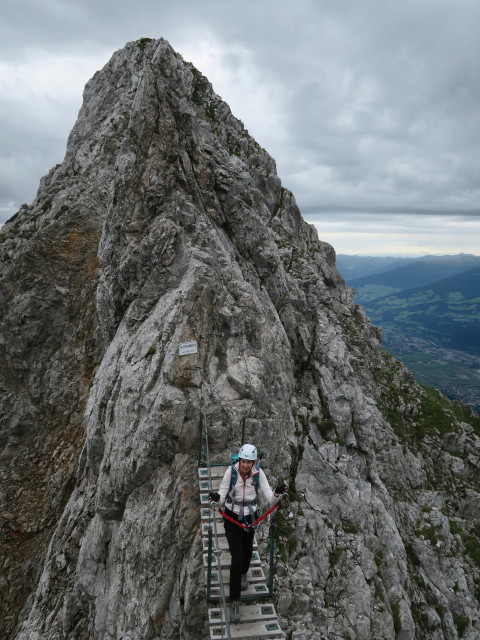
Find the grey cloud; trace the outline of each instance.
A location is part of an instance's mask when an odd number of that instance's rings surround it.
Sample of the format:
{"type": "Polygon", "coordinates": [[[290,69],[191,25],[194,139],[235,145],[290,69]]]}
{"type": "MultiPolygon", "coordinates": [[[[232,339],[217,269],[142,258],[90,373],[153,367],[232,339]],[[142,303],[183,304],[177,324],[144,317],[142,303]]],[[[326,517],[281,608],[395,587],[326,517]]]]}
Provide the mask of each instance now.
{"type": "Polygon", "coordinates": [[[368,220],[374,217],[382,218],[386,220],[392,216],[399,215],[407,217],[425,217],[428,221],[428,217],[454,217],[467,222],[473,219],[480,220],[479,212],[467,210],[458,210],[453,213],[445,211],[443,212],[436,209],[420,208],[413,208],[406,210],[399,207],[370,207],[372,208],[350,206],[348,209],[343,208],[336,203],[323,203],[319,206],[311,205],[305,206],[302,210],[302,214],[305,218],[310,220],[319,215],[323,215],[332,213],[339,219],[349,219],[353,216],[357,220],[368,220]]]}
{"type": "MultiPolygon", "coordinates": [[[[219,64],[235,79],[245,61],[237,50],[247,51],[259,82],[271,96],[283,127],[280,135],[261,132],[261,143],[275,158],[283,182],[294,191],[303,212],[348,210],[353,213],[393,212],[454,215],[470,218],[480,215],[478,206],[480,186],[478,169],[480,117],[480,77],[477,70],[480,48],[476,25],[480,24],[480,3],[474,0],[453,3],[449,0],[405,0],[401,3],[301,0],[294,4],[248,0],[240,5],[213,0],[141,1],[133,5],[125,0],[71,0],[65,4],[47,0],[40,5],[32,0],[7,1],[0,29],[0,53],[4,61],[27,59],[33,51],[46,50],[56,53],[116,49],[139,37],[166,37],[177,50],[192,49],[204,38],[219,44],[219,64]]],[[[12,128],[2,154],[18,160],[24,157],[14,146],[31,144],[32,152],[51,157],[65,144],[53,136],[34,132],[29,124],[12,128]]],[[[9,189],[1,179],[3,202],[20,199],[21,180],[9,189]]],[[[255,118],[251,104],[241,104],[233,111],[250,129],[249,120],[255,118]]],[[[38,181],[33,164],[23,173],[25,185],[38,181]]],[[[214,88],[230,103],[229,85],[214,88]]],[[[10,120],[5,110],[0,113],[2,130],[10,120]]],[[[28,106],[23,119],[28,120],[28,106]]]]}

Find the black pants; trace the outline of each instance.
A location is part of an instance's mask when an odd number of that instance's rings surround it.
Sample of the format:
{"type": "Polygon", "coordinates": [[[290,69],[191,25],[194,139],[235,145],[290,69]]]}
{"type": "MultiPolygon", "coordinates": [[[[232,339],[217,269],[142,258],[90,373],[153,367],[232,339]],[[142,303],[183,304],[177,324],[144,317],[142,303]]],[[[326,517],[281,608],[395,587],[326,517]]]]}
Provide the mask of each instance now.
{"type": "MultiPolygon", "coordinates": [[[[225,532],[231,555],[230,580],[230,601],[240,600],[241,584],[241,575],[247,573],[249,568],[253,550],[254,531],[246,530],[231,522],[224,520],[225,532]]],[[[237,520],[238,515],[225,508],[225,514],[237,520]]],[[[250,516],[246,516],[246,522],[249,523],[252,521],[250,516]]]]}

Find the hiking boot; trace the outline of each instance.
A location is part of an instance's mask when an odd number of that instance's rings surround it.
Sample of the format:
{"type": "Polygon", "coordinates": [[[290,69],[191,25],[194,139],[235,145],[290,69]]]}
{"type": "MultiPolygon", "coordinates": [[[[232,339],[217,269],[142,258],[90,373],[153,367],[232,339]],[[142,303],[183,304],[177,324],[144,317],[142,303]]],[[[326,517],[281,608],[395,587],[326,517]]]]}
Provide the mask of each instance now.
{"type": "Polygon", "coordinates": [[[240,621],[240,602],[238,601],[233,601],[231,604],[231,610],[230,621],[234,624],[238,624],[240,621]]]}
{"type": "Polygon", "coordinates": [[[241,577],[241,591],[244,591],[248,589],[248,585],[249,585],[248,581],[247,574],[242,574],[241,577]]]}

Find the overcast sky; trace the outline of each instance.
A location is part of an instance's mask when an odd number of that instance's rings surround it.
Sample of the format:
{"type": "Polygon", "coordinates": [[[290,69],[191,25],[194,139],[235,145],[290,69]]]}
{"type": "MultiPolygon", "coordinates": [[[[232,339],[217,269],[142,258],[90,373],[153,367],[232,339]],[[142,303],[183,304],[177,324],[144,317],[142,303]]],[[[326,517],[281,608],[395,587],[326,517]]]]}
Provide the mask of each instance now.
{"type": "Polygon", "coordinates": [[[332,243],[338,253],[379,254],[413,253],[480,253],[480,72],[480,4],[479,0],[257,0],[49,0],[3,0],[0,31],[0,222],[14,214],[22,203],[33,201],[41,176],[63,159],[68,134],[76,119],[85,83],[124,43],[141,37],[164,38],[208,77],[216,90],[259,142],[275,158],[282,183],[294,193],[305,218],[316,225],[321,239],[332,243]]]}

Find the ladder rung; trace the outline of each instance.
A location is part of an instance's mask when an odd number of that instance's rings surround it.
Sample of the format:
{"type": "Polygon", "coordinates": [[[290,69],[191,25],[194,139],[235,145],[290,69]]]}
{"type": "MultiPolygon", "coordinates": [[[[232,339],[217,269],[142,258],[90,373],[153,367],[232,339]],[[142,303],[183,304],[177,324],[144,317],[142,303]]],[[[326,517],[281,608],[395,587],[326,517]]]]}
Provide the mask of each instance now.
{"type": "MultiPolygon", "coordinates": [[[[263,620],[276,619],[277,617],[274,605],[269,603],[261,604],[248,604],[242,603],[240,606],[240,618],[242,623],[263,620]]],[[[224,616],[221,608],[212,608],[208,610],[209,624],[219,624],[224,621],[224,616]]]]}
{"type": "MultiPolygon", "coordinates": [[[[202,536],[204,537],[208,537],[208,534],[211,529],[213,534],[213,527],[210,523],[206,522],[208,523],[202,523],[202,536]]],[[[225,536],[225,531],[223,522],[217,522],[216,528],[217,532],[217,536],[225,536]]]]}
{"type": "MultiPolygon", "coordinates": [[[[269,592],[266,583],[249,583],[248,589],[241,593],[240,600],[251,599],[253,595],[257,600],[258,599],[269,597],[269,592]]],[[[210,592],[210,598],[215,601],[220,599],[220,587],[212,584],[210,592]]],[[[224,587],[225,595],[228,599],[229,595],[229,588],[228,579],[226,582],[224,579],[224,587]]]]}
{"type": "MultiPolygon", "coordinates": [[[[227,468],[227,464],[226,466],[212,467],[210,469],[210,478],[223,478],[224,475],[227,468]]],[[[209,478],[208,469],[206,468],[198,468],[198,476],[201,480],[209,478]]]]}
{"type": "Polygon", "coordinates": [[[202,520],[209,520],[211,519],[213,514],[214,514],[216,520],[223,520],[223,518],[219,512],[217,511],[219,510],[213,510],[209,508],[211,507],[202,507],[200,511],[202,520]]]}
{"type": "MultiPolygon", "coordinates": [[[[226,537],[220,537],[218,538],[219,548],[223,550],[229,549],[228,542],[226,537]]],[[[204,551],[208,551],[208,537],[204,538],[202,538],[203,548],[204,551]]],[[[254,538],[253,547],[254,549],[258,548],[258,544],[254,538]]],[[[214,545],[214,538],[212,541],[214,545]]]]}
{"type": "MultiPolygon", "coordinates": [[[[236,625],[230,624],[230,632],[231,638],[239,639],[248,638],[286,638],[285,634],[282,630],[278,622],[274,621],[260,621],[262,622],[241,623],[236,625]]],[[[210,636],[211,640],[222,640],[225,636],[225,625],[218,624],[210,627],[210,636]]]]}
{"type": "MultiPolygon", "coordinates": [[[[209,492],[210,490],[210,482],[207,480],[200,480],[199,483],[199,488],[201,492],[209,492]]],[[[221,483],[221,478],[213,478],[212,481],[212,490],[217,492],[219,488],[221,483]]]]}
{"type": "MultiPolygon", "coordinates": [[[[230,567],[231,563],[231,558],[228,552],[224,551],[221,555],[221,564],[222,568],[226,568],[230,567]]],[[[255,567],[261,566],[260,558],[258,552],[254,551],[252,554],[251,565],[255,567]]],[[[208,567],[208,553],[203,553],[203,559],[204,567],[208,567]]],[[[217,564],[215,558],[212,558],[212,565],[216,570],[217,564]]]]}
{"type": "MultiPolygon", "coordinates": [[[[265,576],[263,571],[261,567],[254,567],[249,569],[247,573],[249,584],[253,584],[265,581],[265,576]]],[[[218,570],[212,567],[211,576],[211,585],[216,585],[219,583],[218,574],[218,570]]],[[[227,570],[222,570],[222,576],[224,584],[229,583],[230,572],[227,570]]],[[[205,570],[205,576],[207,573],[205,570]]]]}

